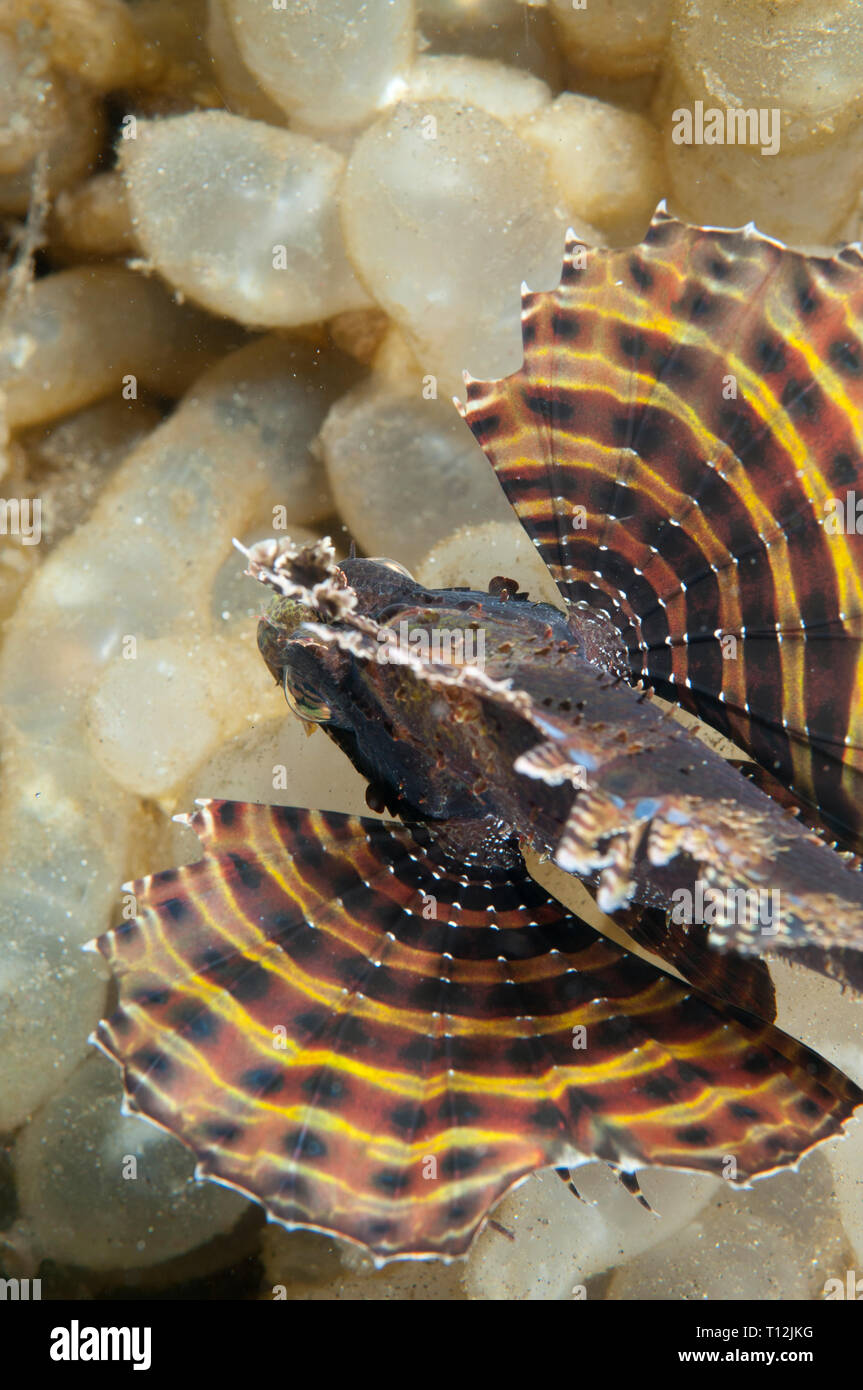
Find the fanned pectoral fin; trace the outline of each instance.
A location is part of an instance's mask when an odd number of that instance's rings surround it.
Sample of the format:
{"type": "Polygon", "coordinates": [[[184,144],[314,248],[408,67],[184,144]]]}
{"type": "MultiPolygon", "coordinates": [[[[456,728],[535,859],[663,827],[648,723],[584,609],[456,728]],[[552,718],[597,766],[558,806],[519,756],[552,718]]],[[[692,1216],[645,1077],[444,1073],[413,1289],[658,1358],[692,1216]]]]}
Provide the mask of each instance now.
{"type": "Polygon", "coordinates": [[[365,1245],[378,1257],[463,1254],[492,1205],[516,1180],[538,1168],[601,1158],[629,1171],[650,1164],[728,1173],[742,1180],[787,1164],[841,1127],[863,1096],[841,1073],[768,1025],[720,1007],[601,937],[531,881],[515,853],[491,867],[449,858],[426,829],[326,813],[213,800],[191,819],[206,851],[200,862],[137,883],[139,916],[98,941],[119,982],[119,1007],[98,1029],[98,1042],[123,1068],[130,1107],[173,1131],[200,1156],[200,1174],[218,1179],[259,1200],[278,1222],[334,1233],[365,1245]]]}
{"type": "Polygon", "coordinates": [[[732,231],[688,226],[659,209],[641,247],[610,250],[568,243],[559,287],[523,296],[524,366],[505,380],[467,382],[464,413],[522,523],[544,558],[577,623],[603,613],[619,635],[631,679],[643,679],[729,737],[817,809],[824,820],[863,849],[863,541],[858,519],[863,487],[863,251],[858,244],[824,259],[789,250],[750,227],[732,231]]]}

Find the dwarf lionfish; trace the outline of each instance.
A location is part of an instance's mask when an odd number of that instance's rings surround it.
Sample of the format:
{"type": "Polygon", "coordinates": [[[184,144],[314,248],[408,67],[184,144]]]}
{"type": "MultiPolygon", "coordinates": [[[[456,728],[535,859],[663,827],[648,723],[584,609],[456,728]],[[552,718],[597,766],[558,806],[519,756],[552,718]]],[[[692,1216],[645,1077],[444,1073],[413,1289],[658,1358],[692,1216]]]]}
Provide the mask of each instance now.
{"type": "Polygon", "coordinates": [[[394,562],[353,558],[336,565],[330,546],[263,542],[249,553],[249,571],[276,591],[258,634],[263,657],[299,717],[322,725],[369,781],[369,808],[391,818],[208,800],[189,819],[205,858],[135,883],[139,915],[98,940],[119,982],[119,1006],[96,1040],[123,1068],[129,1108],[174,1132],[198,1154],[197,1171],[258,1199],[272,1219],[358,1241],[377,1258],[462,1255],[499,1196],[533,1170],[603,1159],[636,1191],[635,1171],[646,1164],[719,1173],[730,1155],[738,1183],[791,1164],[848,1120],[863,1093],[836,1069],[773,1026],[776,1002],[763,953],[783,954],[859,990],[863,983],[863,884],[856,857],[863,840],[863,553],[854,488],[863,496],[863,256],[856,246],[827,259],[797,254],[755,231],[690,228],[660,209],[637,250],[590,250],[570,238],[559,288],[523,296],[524,366],[502,382],[467,379],[463,415],[561,591],[561,609],[533,602],[502,576],[485,591],[426,589],[394,562]],[[613,943],[555,900],[526,871],[522,847],[549,853],[683,980],[613,943]],[[460,630],[483,635],[484,667],[381,638],[460,630]],[[728,762],[681,726],[658,693],[736,743],[742,757],[728,762]],[[768,921],[739,907],[767,892],[781,904],[768,921]],[[682,893],[712,908],[687,920],[671,910],[682,893]]]}

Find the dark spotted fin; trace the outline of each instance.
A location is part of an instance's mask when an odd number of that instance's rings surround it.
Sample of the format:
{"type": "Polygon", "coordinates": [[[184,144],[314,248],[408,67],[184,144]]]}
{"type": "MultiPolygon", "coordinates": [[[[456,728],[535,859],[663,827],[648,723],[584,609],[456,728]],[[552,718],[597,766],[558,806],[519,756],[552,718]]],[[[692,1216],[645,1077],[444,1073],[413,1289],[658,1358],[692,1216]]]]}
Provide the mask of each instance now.
{"type": "MultiPolygon", "coordinates": [[[[859,875],[863,870],[863,860],[849,848],[848,842],[840,837],[834,838],[834,830],[827,831],[814,810],[798,798],[758,764],[748,761],[731,760],[731,764],[748,780],[834,846],[848,869],[859,875]]],[[[836,981],[863,998],[863,951],[841,947],[830,948],[809,944],[790,950],[776,952],[793,964],[801,964],[836,981]]]]}
{"type": "Polygon", "coordinates": [[[559,289],[523,296],[524,366],[501,382],[467,379],[465,417],[568,602],[575,625],[604,613],[623,638],[631,680],[642,679],[725,734],[820,812],[825,822],[863,848],[863,698],[863,389],[863,252],[855,245],[828,259],[798,255],[750,228],[728,231],[685,226],[659,208],[643,245],[633,250],[589,249],[570,239],[559,289]]]}
{"type": "Polygon", "coordinates": [[[842,1126],[863,1094],[836,1069],[767,1024],[723,1009],[606,940],[566,910],[528,876],[519,855],[453,858],[426,829],[329,813],[212,800],[190,819],[206,850],[200,863],[155,875],[134,885],[140,915],[97,942],[119,982],[119,1008],[98,1030],[97,1041],[123,1068],[129,1107],[178,1135],[199,1156],[198,1176],[215,1178],[262,1202],[273,1220],[358,1241],[379,1259],[462,1255],[498,1197],[530,1171],[600,1158],[627,1172],[649,1164],[724,1173],[731,1155],[738,1181],[791,1163],[842,1126]]]}
{"type": "Polygon", "coordinates": [[[857,872],[863,870],[863,859],[854,853],[848,841],[826,828],[818,814],[812,807],[778,781],[768,770],[749,760],[731,758],[727,761],[744,777],[818,835],[835,849],[848,867],[857,872]]]}
{"type": "Polygon", "coordinates": [[[761,960],[737,955],[733,951],[717,952],[710,948],[707,929],[703,925],[678,923],[662,908],[636,906],[625,910],[614,919],[636,942],[669,963],[692,984],[713,999],[734,1005],[771,1023],[776,1017],[775,992],[767,964],[761,960]]]}
{"type": "Polygon", "coordinates": [[[583,878],[598,875],[597,903],[602,911],[616,913],[633,901],[665,906],[683,921],[707,924],[709,946],[749,955],[804,949],[863,951],[863,879],[813,831],[705,745],[669,723],[667,736],[646,731],[634,739],[609,738],[606,721],[595,722],[586,730],[550,714],[544,717],[551,738],[517,757],[514,769],[553,788],[587,765],[587,787],[576,794],[553,855],[558,866],[583,878]]]}

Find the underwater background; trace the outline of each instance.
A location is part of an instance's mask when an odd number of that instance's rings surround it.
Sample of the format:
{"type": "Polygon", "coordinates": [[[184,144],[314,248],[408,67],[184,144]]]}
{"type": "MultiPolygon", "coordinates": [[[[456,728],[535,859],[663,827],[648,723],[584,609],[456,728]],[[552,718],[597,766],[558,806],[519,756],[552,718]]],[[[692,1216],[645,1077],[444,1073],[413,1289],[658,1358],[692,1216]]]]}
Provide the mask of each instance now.
{"type": "MultiPolygon", "coordinates": [[[[816,1299],[863,1262],[863,1124],[747,1192],[706,1176],[647,1170],[641,1186],[658,1216],[644,1210],[600,1163],[579,1170],[579,1203],[551,1171],[530,1178],[502,1202],[464,1263],[397,1263],[377,1272],[364,1254],[320,1235],[267,1226],[262,1210],[230,1190],[193,1182],[194,1157],[172,1136],[121,1111],[121,1075],[87,1040],[113,999],[103,961],[80,948],[129,913],[124,881],[199,857],[194,835],[170,819],[207,795],[367,814],[364,781],[321,732],[309,739],[262,667],[254,636],[262,599],[230,542],[284,534],[395,558],[427,585],[487,584],[493,574],[512,576],[536,599],[561,600],[450,398],[463,393],[462,375],[501,377],[521,364],[520,283],[547,290],[558,282],[567,227],[589,245],[637,244],[662,197],[675,215],[700,225],[755,225],[794,248],[822,255],[861,236],[863,180],[863,7],[851,0],[550,0],[547,5],[508,0],[209,0],[8,0],[0,15],[0,199],[5,245],[0,322],[0,488],[4,505],[0,557],[0,1275],[42,1278],[42,1296],[300,1299],[816,1299]],[[754,111],[746,143],[730,143],[727,111],[754,111]]],[[[779,1025],[863,1082],[860,1005],[829,980],[775,962],[779,1025]]],[[[536,874],[587,916],[585,893],[546,864],[536,874]]]]}

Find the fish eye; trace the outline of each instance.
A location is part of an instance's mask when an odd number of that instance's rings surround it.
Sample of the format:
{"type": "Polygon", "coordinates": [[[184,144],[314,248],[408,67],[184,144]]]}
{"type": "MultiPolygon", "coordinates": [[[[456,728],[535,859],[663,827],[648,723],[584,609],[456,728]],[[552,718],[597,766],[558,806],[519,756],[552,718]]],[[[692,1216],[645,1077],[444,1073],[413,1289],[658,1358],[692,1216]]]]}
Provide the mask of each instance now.
{"type": "Polygon", "coordinates": [[[314,723],[326,723],[331,717],[331,710],[328,704],[286,669],[284,673],[283,686],[287,704],[294,714],[304,721],[314,723]]]}
{"type": "Polygon", "coordinates": [[[409,570],[398,562],[385,557],[370,557],[370,562],[392,570],[415,583],[414,577],[409,570]]]}

